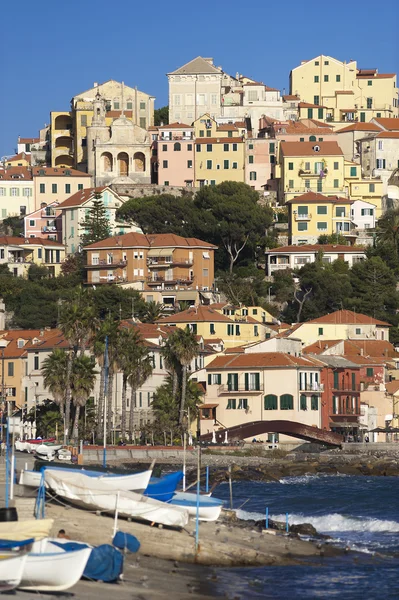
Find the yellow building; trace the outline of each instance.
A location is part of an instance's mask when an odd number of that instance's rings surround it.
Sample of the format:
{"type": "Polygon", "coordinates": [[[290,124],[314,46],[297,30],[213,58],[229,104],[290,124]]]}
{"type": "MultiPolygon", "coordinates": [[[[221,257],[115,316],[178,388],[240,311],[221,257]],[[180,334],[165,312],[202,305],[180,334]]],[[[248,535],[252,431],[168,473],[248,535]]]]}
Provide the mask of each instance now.
{"type": "Polygon", "coordinates": [[[326,107],[325,114],[326,121],[336,124],[353,121],[368,122],[374,117],[398,117],[398,94],[396,84],[396,74],[378,73],[377,69],[366,70],[357,68],[357,61],[342,62],[332,57],[321,55],[311,60],[304,61],[290,72],[290,93],[299,96],[302,103],[310,103],[317,106],[326,107]]]}
{"type": "Polygon", "coordinates": [[[154,124],[154,97],[116,81],[110,80],[102,84],[95,84],[93,88],[85,91],[72,98],[71,105],[71,111],[51,111],[50,119],[51,166],[74,167],[84,171],[87,171],[87,127],[91,125],[93,117],[93,102],[98,92],[106,101],[106,125],[110,126],[115,118],[120,117],[123,111],[124,116],[143,129],[146,129],[154,124]]]}
{"type": "Polygon", "coordinates": [[[316,244],[320,235],[342,234],[340,235],[350,234],[352,229],[351,210],[352,201],[346,198],[338,197],[329,197],[312,192],[307,193],[288,200],[287,204],[289,207],[289,221],[290,243],[294,245],[316,244]]]}
{"type": "Polygon", "coordinates": [[[233,317],[242,317],[244,318],[250,316],[256,321],[263,323],[272,323],[276,321],[273,316],[261,306],[248,306],[240,305],[242,306],[233,305],[229,303],[215,303],[210,305],[211,308],[222,314],[226,316],[233,317]]]}
{"type": "Polygon", "coordinates": [[[280,178],[279,189],[279,195],[280,203],[284,203],[297,195],[311,191],[328,195],[345,195],[344,172],[344,154],[336,142],[324,141],[320,142],[306,141],[302,142],[280,142],[279,163],[275,177],[280,178]]]}
{"type": "Polygon", "coordinates": [[[178,327],[184,329],[188,326],[192,332],[202,337],[208,345],[218,340],[222,340],[225,348],[240,346],[246,343],[260,341],[266,339],[266,325],[256,320],[250,316],[233,315],[229,317],[221,313],[210,306],[200,305],[172,315],[162,319],[157,322],[160,326],[178,327]]]}
{"type": "Polygon", "coordinates": [[[29,267],[33,264],[46,267],[49,271],[50,276],[55,277],[59,275],[61,271],[61,265],[65,258],[65,246],[55,241],[39,238],[26,238],[7,236],[2,236],[0,239],[0,264],[6,264],[14,276],[18,276],[26,278],[28,275],[29,267]]]}
{"type": "MultiPolygon", "coordinates": [[[[195,148],[194,156],[195,176],[195,187],[201,187],[205,185],[216,185],[225,181],[232,181],[245,182],[245,127],[240,128],[233,124],[219,124],[206,113],[194,122],[195,148]]],[[[253,156],[248,155],[247,160],[253,162],[253,156]]]]}
{"type": "Polygon", "coordinates": [[[21,152],[11,157],[6,160],[6,164],[7,168],[12,167],[22,167],[29,168],[31,164],[31,155],[24,152],[21,152]]]}
{"type": "Polygon", "coordinates": [[[350,161],[345,161],[344,166],[344,172],[345,187],[350,198],[354,201],[363,201],[375,206],[375,218],[378,220],[382,215],[383,210],[382,206],[383,186],[383,181],[378,178],[362,178],[362,170],[360,164],[350,161]]]}

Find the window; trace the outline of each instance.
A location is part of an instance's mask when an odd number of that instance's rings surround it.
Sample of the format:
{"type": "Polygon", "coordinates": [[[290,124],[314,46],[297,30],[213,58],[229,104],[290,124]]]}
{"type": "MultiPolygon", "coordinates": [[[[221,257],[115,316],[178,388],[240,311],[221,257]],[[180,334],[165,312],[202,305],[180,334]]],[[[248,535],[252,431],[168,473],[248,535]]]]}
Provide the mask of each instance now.
{"type": "Polygon", "coordinates": [[[228,324],[227,327],[227,334],[228,336],[233,335],[234,335],[234,325],[232,324],[228,324]]]}
{"type": "Polygon", "coordinates": [[[215,326],[212,322],[210,325],[210,334],[213,335],[216,333],[215,328],[215,326]]]}
{"type": "Polygon", "coordinates": [[[375,191],[375,184],[373,183],[371,184],[369,184],[369,192],[374,193],[375,191]]]}
{"type": "Polygon", "coordinates": [[[212,186],[216,185],[216,180],[210,180],[210,185],[212,186]]]}
{"type": "Polygon", "coordinates": [[[372,108],[372,103],[373,99],[371,98],[367,98],[366,100],[367,104],[367,108],[370,109],[372,108]]]}
{"type": "Polygon", "coordinates": [[[302,142],[304,142],[304,138],[302,136],[299,141],[302,142]]]}
{"type": "Polygon", "coordinates": [[[339,188],[339,181],[338,179],[334,179],[334,188],[339,188]]]}
{"type": "Polygon", "coordinates": [[[120,109],[120,105],[119,101],[115,101],[114,100],[113,105],[114,110],[118,110],[120,109]]]}
{"type": "Polygon", "coordinates": [[[250,179],[251,181],[255,181],[257,179],[257,175],[256,172],[252,171],[250,173],[250,179]]]}
{"type": "Polygon", "coordinates": [[[307,110],[307,114],[308,118],[312,119],[313,117],[313,110],[312,108],[308,108],[307,110]]]}
{"type": "Polygon", "coordinates": [[[319,327],[321,328],[318,328],[318,335],[320,335],[318,336],[323,335],[323,328],[319,327]]]}
{"type": "Polygon", "coordinates": [[[275,150],[275,143],[269,143],[269,152],[270,154],[274,154],[275,150]]]}
{"type": "Polygon", "coordinates": [[[323,183],[322,179],[318,179],[320,180],[317,180],[317,192],[322,192],[323,183]]]}
{"type": "Polygon", "coordinates": [[[315,61],[314,65],[317,66],[319,66],[319,61],[315,61]]]}
{"type": "Polygon", "coordinates": [[[35,226],[35,220],[31,219],[30,221],[29,219],[29,226],[35,226]]]}
{"type": "Polygon", "coordinates": [[[208,384],[211,385],[221,385],[221,374],[208,374],[208,384]]]}
{"type": "Polygon", "coordinates": [[[340,82],[341,81],[341,77],[338,73],[338,75],[336,75],[336,82],[340,82]]]}
{"type": "Polygon", "coordinates": [[[236,399],[228,399],[228,400],[227,404],[226,409],[236,409],[236,399]]]}
{"type": "Polygon", "coordinates": [[[237,162],[233,162],[232,165],[232,169],[238,169],[238,164],[237,162]]]}
{"type": "Polygon", "coordinates": [[[187,147],[187,151],[192,151],[192,144],[188,144],[187,147]]]}
{"type": "Polygon", "coordinates": [[[314,83],[318,83],[319,81],[319,76],[317,75],[315,76],[314,77],[314,83]]]}
{"type": "Polygon", "coordinates": [[[305,188],[310,188],[310,181],[309,179],[305,179],[305,188]]]}
{"type": "Polygon", "coordinates": [[[324,63],[325,66],[328,66],[329,65],[329,61],[327,60],[325,60],[324,63]]]}
{"type": "Polygon", "coordinates": [[[193,162],[192,160],[188,160],[187,163],[187,168],[192,168],[193,166],[193,162]]]}
{"type": "Polygon", "coordinates": [[[378,150],[383,150],[383,140],[378,140],[378,150]]]}
{"type": "Polygon", "coordinates": [[[168,162],[169,161],[165,160],[163,162],[163,167],[164,169],[168,168],[168,162]]]}
{"type": "Polygon", "coordinates": [[[81,124],[81,126],[86,127],[87,125],[87,115],[81,115],[81,120],[80,118],[81,124]]]}
{"type": "Polygon", "coordinates": [[[245,390],[248,391],[256,391],[260,390],[260,374],[258,373],[245,373],[245,390]]]}
{"type": "Polygon", "coordinates": [[[78,191],[82,190],[83,188],[83,184],[78,184],[78,191]]]}
{"type": "Polygon", "coordinates": [[[385,159],[377,159],[376,163],[377,169],[385,169],[386,165],[386,163],[385,159]]]}
{"type": "Polygon", "coordinates": [[[8,377],[13,377],[14,375],[14,362],[8,362],[8,377]]]}
{"type": "Polygon", "coordinates": [[[319,137],[318,140],[320,142],[324,141],[323,140],[323,138],[319,137]]]}
{"type": "Polygon", "coordinates": [[[288,164],[288,170],[293,170],[294,168],[294,163],[290,162],[288,164]]]}
{"type": "Polygon", "coordinates": [[[195,323],[189,325],[190,330],[193,334],[197,334],[197,324],[195,323]]]}
{"type": "Polygon", "coordinates": [[[177,141],[174,145],[174,151],[181,151],[181,144],[178,142],[177,141]]]}
{"type": "Polygon", "coordinates": [[[133,102],[131,101],[127,101],[126,106],[127,110],[132,110],[133,108],[133,102]]]}
{"type": "Polygon", "coordinates": [[[329,76],[328,75],[324,75],[324,82],[328,82],[329,80],[329,76]]]}
{"type": "Polygon", "coordinates": [[[145,129],[146,129],[146,118],[144,117],[140,117],[139,120],[139,124],[140,128],[145,129]]]}
{"type": "Polygon", "coordinates": [[[206,151],[208,152],[212,152],[212,144],[207,144],[206,147],[206,151]]]}
{"type": "Polygon", "coordinates": [[[374,369],[372,368],[367,368],[366,371],[366,376],[369,377],[373,377],[374,375],[374,369]]]}
{"type": "Polygon", "coordinates": [[[52,184],[52,193],[57,193],[57,184],[52,184]]]}
{"type": "Polygon", "coordinates": [[[339,162],[334,162],[334,170],[338,170],[339,168],[339,162]]]}
{"type": "Polygon", "coordinates": [[[144,102],[140,102],[140,110],[145,110],[146,106],[146,103],[144,102]]]}
{"type": "Polygon", "coordinates": [[[327,229],[327,222],[317,222],[317,229],[320,231],[326,231],[327,229]]]}
{"type": "Polygon", "coordinates": [[[300,397],[300,410],[307,410],[307,400],[306,395],[302,394],[300,397]]]}
{"type": "Polygon", "coordinates": [[[40,193],[45,193],[45,184],[43,183],[41,183],[39,187],[40,193]]]}
{"type": "Polygon", "coordinates": [[[278,406],[278,400],[276,395],[272,394],[269,394],[264,397],[264,409],[267,410],[277,410],[278,406]]]}
{"type": "Polygon", "coordinates": [[[312,395],[311,398],[311,410],[318,410],[318,396],[316,395],[312,395]]]}
{"type": "Polygon", "coordinates": [[[284,394],[280,396],[280,410],[293,410],[293,396],[290,394],[284,394]]]}
{"type": "Polygon", "coordinates": [[[201,146],[200,144],[196,144],[196,152],[201,152],[201,146]]]}
{"type": "Polygon", "coordinates": [[[327,213],[327,207],[325,206],[318,206],[317,209],[317,214],[322,215],[326,215],[327,213]]]}
{"type": "Polygon", "coordinates": [[[240,326],[241,325],[237,324],[235,326],[235,332],[236,336],[240,336],[240,326]]]}
{"type": "Polygon", "coordinates": [[[227,377],[227,381],[228,391],[238,391],[238,373],[228,373],[227,377]]]}
{"type": "Polygon", "coordinates": [[[360,115],[360,122],[365,122],[365,116],[366,116],[364,112],[361,112],[360,115]]]}
{"type": "Polygon", "coordinates": [[[229,169],[229,160],[225,160],[223,161],[224,163],[224,169],[229,169]]]}
{"type": "Polygon", "coordinates": [[[270,164],[275,164],[275,155],[270,155],[270,164]]]}
{"type": "Polygon", "coordinates": [[[345,217],[345,208],[343,207],[337,207],[336,210],[336,217],[345,217]]]}
{"type": "Polygon", "coordinates": [[[42,250],[40,247],[38,250],[38,258],[41,259],[42,257],[42,250]]]}
{"type": "Polygon", "coordinates": [[[306,223],[299,222],[298,225],[298,231],[307,231],[308,227],[308,224],[306,223]]]}
{"type": "MultiPolygon", "coordinates": [[[[318,117],[319,119],[323,119],[323,108],[319,108],[318,111],[318,117]]],[[[323,140],[319,138],[319,141],[321,141],[323,140]]]]}
{"type": "Polygon", "coordinates": [[[36,355],[34,357],[34,370],[39,370],[39,357],[40,356],[36,355]]]}
{"type": "Polygon", "coordinates": [[[229,144],[223,144],[223,150],[225,151],[229,151],[229,144]]]}
{"type": "Polygon", "coordinates": [[[368,86],[372,86],[372,80],[368,80],[368,86]]]}
{"type": "Polygon", "coordinates": [[[374,209],[361,209],[361,216],[373,216],[374,214],[374,209]]]}
{"type": "Polygon", "coordinates": [[[253,155],[249,155],[248,158],[248,160],[249,164],[253,164],[254,162],[254,157],[253,155]]]}
{"type": "Polygon", "coordinates": [[[212,169],[212,160],[207,160],[206,163],[206,168],[208,169],[212,169]]]}
{"type": "Polygon", "coordinates": [[[71,190],[71,185],[69,184],[65,184],[65,193],[70,194],[71,190]]]}
{"type": "Polygon", "coordinates": [[[289,180],[288,184],[289,186],[289,188],[293,188],[294,186],[294,180],[289,180]]]}
{"type": "Polygon", "coordinates": [[[352,176],[356,176],[357,174],[357,167],[350,167],[350,174],[351,178],[352,176]]]}
{"type": "Polygon", "coordinates": [[[314,97],[314,101],[313,103],[317,105],[319,104],[319,95],[315,95],[314,97]]]}

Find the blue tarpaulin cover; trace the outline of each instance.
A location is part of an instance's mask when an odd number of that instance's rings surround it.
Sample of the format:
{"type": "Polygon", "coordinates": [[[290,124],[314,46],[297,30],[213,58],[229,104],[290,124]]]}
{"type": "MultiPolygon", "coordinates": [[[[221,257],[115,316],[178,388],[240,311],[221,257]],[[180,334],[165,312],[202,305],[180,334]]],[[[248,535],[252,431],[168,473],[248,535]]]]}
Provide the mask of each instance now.
{"type": "Polygon", "coordinates": [[[161,478],[151,478],[148,486],[144,493],[144,495],[149,497],[155,499],[166,502],[170,501],[174,494],[176,490],[177,485],[183,478],[183,471],[178,471],[167,475],[161,478]]]}
{"type": "MultiPolygon", "coordinates": [[[[116,582],[123,571],[123,556],[121,552],[109,544],[104,544],[93,548],[83,574],[85,578],[107,582],[116,582]]],[[[89,545],[75,542],[59,543],[53,541],[53,543],[64,549],[66,552],[80,549],[83,547],[90,547],[89,545]]]]}
{"type": "Polygon", "coordinates": [[[135,553],[139,550],[140,546],[140,542],[135,536],[128,533],[125,533],[119,530],[115,535],[112,542],[114,546],[122,550],[127,549],[131,552],[135,553]]]}
{"type": "Polygon", "coordinates": [[[35,541],[34,538],[33,538],[21,541],[5,540],[0,540],[0,549],[10,549],[19,547],[23,547],[33,543],[35,541]]]}

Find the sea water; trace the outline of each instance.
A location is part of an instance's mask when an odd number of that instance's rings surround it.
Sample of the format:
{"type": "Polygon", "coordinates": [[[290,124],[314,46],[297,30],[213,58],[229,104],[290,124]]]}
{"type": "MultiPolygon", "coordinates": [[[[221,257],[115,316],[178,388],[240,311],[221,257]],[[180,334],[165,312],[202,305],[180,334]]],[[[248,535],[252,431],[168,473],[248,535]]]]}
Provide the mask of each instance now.
{"type": "MultiPolygon", "coordinates": [[[[330,543],[353,551],[341,557],[302,560],[300,565],[288,566],[219,570],[215,593],[238,599],[258,599],[305,600],[315,598],[339,598],[343,600],[374,600],[399,599],[399,477],[385,477],[308,475],[299,477],[288,477],[272,483],[243,481],[233,483],[233,504],[238,516],[244,519],[265,519],[265,508],[269,507],[269,518],[284,521],[288,512],[290,524],[311,523],[318,531],[331,537],[330,543]]],[[[225,500],[229,504],[229,484],[221,483],[214,492],[214,496],[225,500]]]]}

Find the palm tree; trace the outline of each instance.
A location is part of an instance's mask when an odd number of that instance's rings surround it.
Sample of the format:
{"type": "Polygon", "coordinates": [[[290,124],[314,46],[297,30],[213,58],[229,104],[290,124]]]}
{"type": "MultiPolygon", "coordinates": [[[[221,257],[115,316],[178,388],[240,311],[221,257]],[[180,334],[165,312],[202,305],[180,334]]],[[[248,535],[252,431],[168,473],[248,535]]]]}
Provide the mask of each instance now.
{"type": "Polygon", "coordinates": [[[153,324],[163,316],[164,306],[163,304],[158,303],[154,301],[150,301],[145,304],[145,310],[141,320],[144,322],[153,324]]]}
{"type": "Polygon", "coordinates": [[[43,361],[43,365],[41,369],[44,381],[44,385],[51,393],[55,402],[60,408],[60,412],[64,414],[65,402],[65,383],[68,366],[68,356],[64,349],[54,349],[50,355],[43,361]]]}
{"type": "Polygon", "coordinates": [[[131,348],[131,372],[128,381],[131,387],[131,394],[129,418],[129,428],[130,442],[133,438],[134,422],[134,409],[136,402],[136,393],[139,388],[142,387],[150,376],[153,370],[153,359],[149,356],[147,348],[139,343],[135,343],[131,348]]]}
{"type": "Polygon", "coordinates": [[[168,337],[168,338],[161,350],[162,356],[165,362],[166,369],[167,369],[171,377],[172,381],[172,390],[173,398],[177,398],[179,382],[181,379],[181,366],[176,350],[175,344],[176,338],[175,331],[168,337]]]}
{"type": "Polygon", "coordinates": [[[80,408],[85,405],[93,390],[95,383],[97,372],[95,369],[95,358],[83,354],[75,358],[72,366],[71,387],[73,402],[75,406],[75,414],[73,430],[73,437],[76,441],[78,435],[80,408]]]}
{"type": "Polygon", "coordinates": [[[176,356],[181,366],[181,387],[179,424],[183,425],[185,403],[187,383],[187,368],[191,362],[199,353],[199,346],[192,331],[188,327],[185,329],[176,329],[173,335],[175,336],[173,343],[175,350],[176,356]]]}
{"type": "Polygon", "coordinates": [[[384,244],[388,244],[392,246],[396,258],[398,258],[399,229],[399,209],[394,209],[386,212],[382,218],[378,220],[377,238],[380,243],[384,244]]]}
{"type": "Polygon", "coordinates": [[[104,404],[105,378],[106,372],[104,357],[105,359],[105,341],[108,337],[108,346],[115,343],[118,335],[118,322],[114,321],[112,317],[108,316],[101,323],[94,337],[92,348],[100,367],[100,386],[97,410],[97,430],[96,432],[97,438],[100,438],[103,430],[104,404]]]}
{"type": "Polygon", "coordinates": [[[59,326],[69,345],[68,361],[65,382],[65,418],[64,443],[66,443],[69,435],[71,400],[71,381],[72,365],[78,353],[82,354],[93,335],[98,324],[94,305],[88,292],[80,292],[69,302],[65,303],[62,309],[59,322],[59,326]]]}
{"type": "Polygon", "coordinates": [[[122,403],[121,426],[121,435],[123,440],[125,440],[126,434],[126,417],[127,395],[127,388],[128,380],[132,375],[132,371],[134,364],[135,347],[140,341],[140,335],[136,329],[120,329],[117,342],[117,361],[118,367],[122,372],[122,403]]]}

